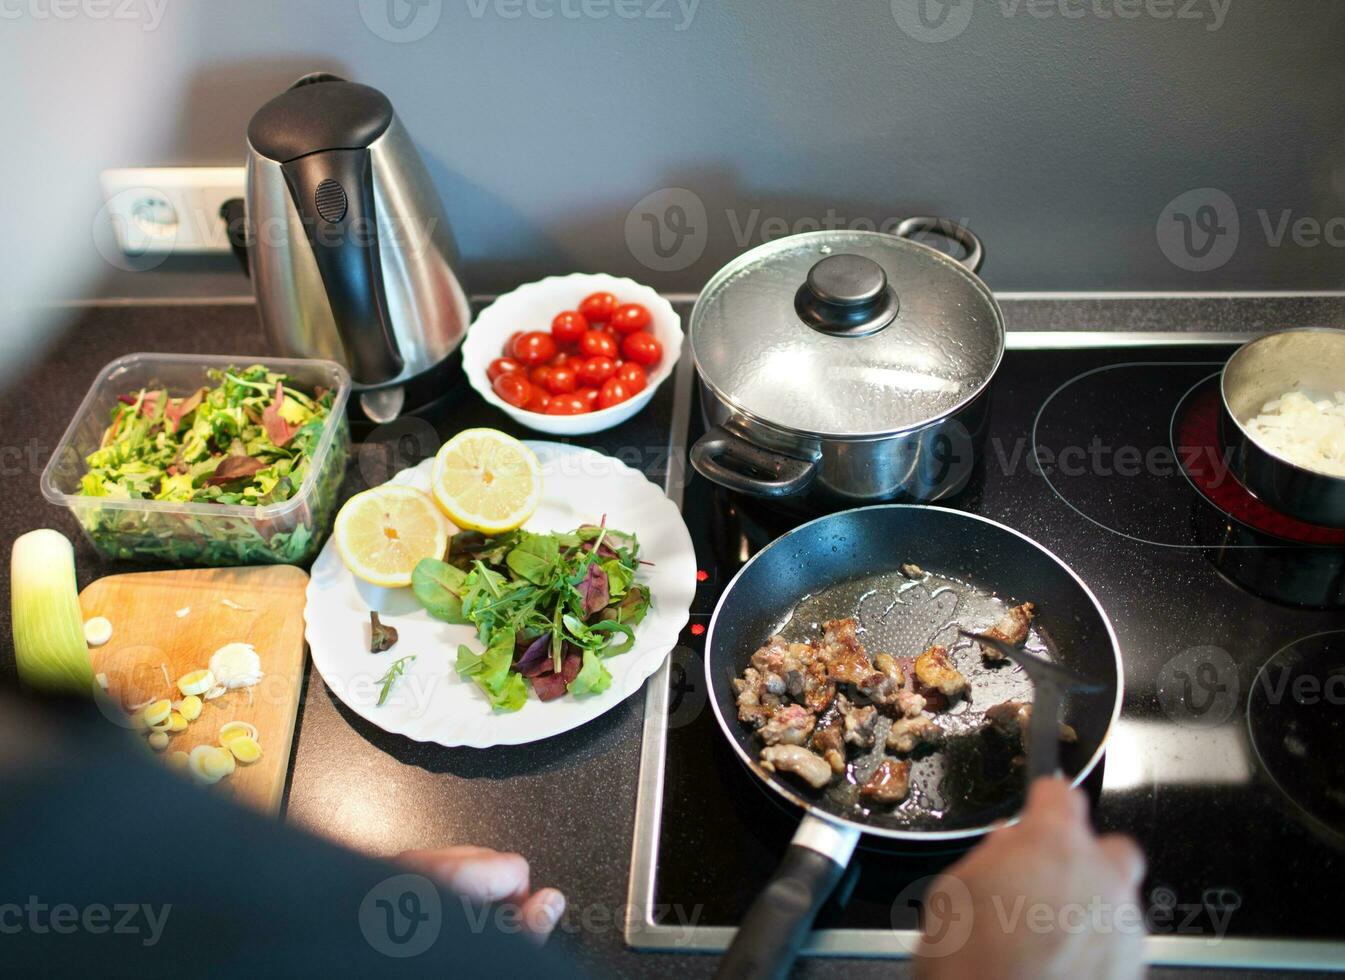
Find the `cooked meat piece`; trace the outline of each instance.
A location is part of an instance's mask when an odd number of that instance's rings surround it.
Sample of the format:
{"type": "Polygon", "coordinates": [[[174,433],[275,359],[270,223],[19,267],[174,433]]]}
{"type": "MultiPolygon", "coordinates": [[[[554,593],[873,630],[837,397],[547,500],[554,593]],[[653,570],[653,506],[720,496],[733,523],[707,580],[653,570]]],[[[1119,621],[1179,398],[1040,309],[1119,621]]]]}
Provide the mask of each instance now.
{"type": "Polygon", "coordinates": [[[926,687],[940,693],[950,700],[967,693],[969,686],[967,679],[954,665],[948,655],[947,648],[941,645],[933,645],[915,660],[915,672],[917,680],[926,687]]]}
{"type": "Polygon", "coordinates": [[[822,758],[802,746],[780,744],[765,747],[760,755],[762,767],[770,771],[777,771],[795,774],[815,789],[822,789],[833,779],[833,768],[822,758]]]}
{"type": "MultiPolygon", "coordinates": [[[[1035,611],[1033,602],[1026,602],[1020,605],[1010,608],[1000,620],[984,633],[1014,647],[1020,646],[1026,641],[1035,611]]],[[[1000,651],[989,644],[979,643],[982,658],[988,663],[1003,662],[1006,658],[1000,651]]]]}
{"type": "Polygon", "coordinates": [[[910,690],[903,690],[897,696],[896,705],[903,717],[913,718],[918,716],[926,709],[927,701],[925,697],[910,690]]]}
{"type": "Polygon", "coordinates": [[[854,617],[823,623],[824,637],[817,651],[828,667],[828,675],[831,680],[841,683],[858,684],[873,672],[874,667],[867,653],[857,637],[857,625],[854,617]]]}
{"type": "Polygon", "coordinates": [[[834,695],[834,685],[827,679],[827,667],[814,646],[807,643],[793,643],[777,635],[771,637],[765,645],[752,654],[751,663],[766,679],[767,688],[770,692],[789,696],[803,701],[810,711],[817,713],[825,710],[834,695]]]}
{"type": "Polygon", "coordinates": [[[926,574],[922,568],[918,565],[913,563],[903,563],[900,567],[900,571],[903,576],[912,580],[917,580],[923,578],[926,574]]]}
{"type": "MultiPolygon", "coordinates": [[[[984,717],[988,728],[1013,743],[1021,745],[1031,720],[1032,704],[1014,700],[1010,700],[993,706],[987,709],[984,717]]],[[[1060,723],[1060,740],[1068,744],[1078,742],[1077,732],[1069,725],[1060,723]]]]}
{"type": "Polygon", "coordinates": [[[774,710],[773,714],[759,729],[758,733],[766,745],[782,744],[803,745],[813,732],[816,720],[814,715],[801,705],[790,704],[774,710]]]}
{"type": "Polygon", "coordinates": [[[767,678],[754,668],[750,667],[744,671],[744,676],[733,680],[739,720],[759,728],[769,720],[775,709],[784,703],[782,696],[770,692],[767,688],[767,678]]]}
{"type": "Polygon", "coordinates": [[[885,708],[896,705],[907,678],[895,658],[884,652],[874,655],[872,668],[856,685],[859,691],[873,702],[885,708]]]}
{"type": "Polygon", "coordinates": [[[877,710],[874,706],[856,706],[843,695],[837,695],[836,704],[842,721],[845,743],[865,749],[872,747],[875,741],[875,728],[878,717],[877,710]]]}
{"type": "Polygon", "coordinates": [[[942,743],[944,735],[943,731],[929,715],[920,715],[915,717],[902,718],[895,721],[891,727],[886,742],[888,748],[899,753],[908,754],[923,746],[936,746],[942,743]]]}
{"type": "Polygon", "coordinates": [[[809,710],[816,714],[822,713],[832,704],[836,691],[835,683],[828,678],[826,665],[819,659],[815,659],[808,666],[801,676],[802,700],[809,710]]]}
{"type": "Polygon", "coordinates": [[[846,753],[844,739],[843,723],[837,710],[833,709],[822,716],[817,723],[812,736],[811,743],[812,750],[826,760],[836,774],[844,773],[846,762],[846,753]]]}
{"type": "Polygon", "coordinates": [[[861,796],[870,801],[881,804],[894,804],[905,800],[909,794],[911,762],[884,759],[860,789],[861,796]]]}

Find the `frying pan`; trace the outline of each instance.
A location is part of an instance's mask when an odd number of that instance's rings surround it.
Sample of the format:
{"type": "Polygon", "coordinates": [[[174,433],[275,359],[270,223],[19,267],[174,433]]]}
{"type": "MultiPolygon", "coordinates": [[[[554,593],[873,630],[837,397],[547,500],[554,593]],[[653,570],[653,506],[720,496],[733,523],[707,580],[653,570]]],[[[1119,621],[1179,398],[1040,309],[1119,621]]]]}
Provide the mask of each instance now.
{"type": "MultiPolygon", "coordinates": [[[[1026,647],[1092,682],[1091,690],[1066,693],[1061,717],[1077,731],[1079,741],[1062,747],[1061,769],[1077,786],[1098,763],[1122,702],[1122,671],[1116,635],[1095,596],[1062,561],[1025,535],[994,521],[960,511],[921,505],[881,505],[841,512],[813,520],[772,542],[741,569],[720,597],[707,634],[705,664],[711,707],[728,744],[758,779],[805,813],[772,879],[752,904],[719,968],[720,977],[785,977],[821,905],[839,882],[861,835],[914,842],[976,838],[1019,811],[1025,790],[1023,770],[1007,749],[980,731],[984,709],[1009,698],[1032,701],[1031,680],[1013,665],[987,666],[959,629],[989,627],[1007,602],[1034,601],[1038,615],[1026,647]],[[843,778],[818,792],[789,774],[764,770],[758,760],[762,743],[750,727],[738,721],[732,681],[749,665],[751,654],[776,632],[798,640],[819,638],[823,620],[854,615],[867,650],[914,657],[934,640],[946,643],[971,686],[971,698],[939,719],[948,736],[944,748],[913,763],[911,796],[897,807],[858,807],[854,781],[843,778]],[[909,562],[930,574],[911,578],[900,570],[909,562]]],[[[875,749],[852,761],[860,779],[883,757],[882,728],[875,749]]]]}

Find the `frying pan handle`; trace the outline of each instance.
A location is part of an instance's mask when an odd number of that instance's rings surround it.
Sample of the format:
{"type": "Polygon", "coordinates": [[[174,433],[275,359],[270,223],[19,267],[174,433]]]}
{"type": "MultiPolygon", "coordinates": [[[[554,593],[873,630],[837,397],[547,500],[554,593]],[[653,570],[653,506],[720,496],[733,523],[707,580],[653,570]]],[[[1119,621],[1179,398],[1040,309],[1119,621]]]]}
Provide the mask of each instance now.
{"type": "Polygon", "coordinates": [[[737,980],[782,980],[787,977],[810,930],[816,914],[842,878],[859,838],[858,829],[834,824],[806,815],[770,881],[752,904],[716,971],[716,977],[737,980]]]}
{"type": "Polygon", "coordinates": [[[909,238],[923,231],[932,231],[956,242],[964,247],[968,254],[958,261],[975,274],[983,263],[985,254],[983,245],[979,238],[963,225],[950,219],[935,217],[918,216],[904,219],[895,230],[896,237],[909,238]]]}
{"type": "Polygon", "coordinates": [[[771,497],[789,496],[805,490],[816,476],[816,463],[764,449],[733,434],[716,425],[703,435],[691,449],[690,458],[695,469],[708,479],[728,489],[756,496],[771,497]]]}

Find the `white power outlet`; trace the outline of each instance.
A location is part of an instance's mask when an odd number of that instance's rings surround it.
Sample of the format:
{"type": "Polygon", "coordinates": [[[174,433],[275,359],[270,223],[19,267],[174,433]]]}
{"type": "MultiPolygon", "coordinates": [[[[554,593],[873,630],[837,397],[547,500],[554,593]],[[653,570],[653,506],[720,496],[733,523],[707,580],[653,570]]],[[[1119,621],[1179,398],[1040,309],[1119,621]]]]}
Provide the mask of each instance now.
{"type": "Polygon", "coordinates": [[[105,211],[119,246],[126,255],[142,255],[148,253],[207,253],[228,252],[230,247],[220,210],[225,201],[244,194],[245,172],[243,167],[193,167],[189,168],[142,168],[106,170],[101,175],[105,211]]]}

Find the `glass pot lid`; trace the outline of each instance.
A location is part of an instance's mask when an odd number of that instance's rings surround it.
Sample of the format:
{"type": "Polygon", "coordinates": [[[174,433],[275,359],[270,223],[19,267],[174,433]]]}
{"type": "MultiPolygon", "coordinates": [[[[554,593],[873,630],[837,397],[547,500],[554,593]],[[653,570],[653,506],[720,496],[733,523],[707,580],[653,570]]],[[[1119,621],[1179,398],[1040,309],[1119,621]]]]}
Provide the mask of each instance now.
{"type": "Polygon", "coordinates": [[[821,231],[786,237],[749,251],[728,264],[707,283],[690,316],[691,353],[703,380],[730,407],[757,421],[799,433],[839,438],[871,438],[913,429],[953,413],[985,389],[1000,362],[1005,344],[1001,311],[986,285],[958,261],[931,247],[888,234],[863,231],[821,231]]]}

